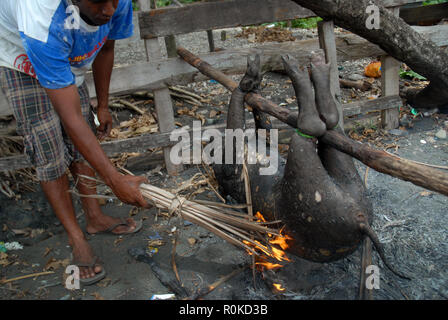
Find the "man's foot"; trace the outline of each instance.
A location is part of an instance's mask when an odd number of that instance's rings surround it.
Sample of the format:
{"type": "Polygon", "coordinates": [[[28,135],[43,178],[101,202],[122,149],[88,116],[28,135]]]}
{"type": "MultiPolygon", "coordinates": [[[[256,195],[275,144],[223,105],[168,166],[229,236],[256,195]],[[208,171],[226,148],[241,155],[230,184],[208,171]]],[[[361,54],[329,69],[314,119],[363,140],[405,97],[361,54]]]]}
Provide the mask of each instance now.
{"type": "Polygon", "coordinates": [[[86,228],[87,234],[108,233],[114,234],[119,235],[127,234],[135,232],[138,225],[135,221],[131,218],[124,219],[111,217],[103,214],[101,217],[93,219],[88,220],[86,228]]]}
{"type": "MultiPolygon", "coordinates": [[[[70,245],[72,246],[72,264],[79,266],[80,275],[79,273],[80,278],[87,281],[96,277],[99,275],[104,273],[103,267],[97,262],[94,254],[88,242],[84,239],[74,241],[70,241],[70,245]]],[[[97,279],[98,282],[101,279],[97,279]]]]}

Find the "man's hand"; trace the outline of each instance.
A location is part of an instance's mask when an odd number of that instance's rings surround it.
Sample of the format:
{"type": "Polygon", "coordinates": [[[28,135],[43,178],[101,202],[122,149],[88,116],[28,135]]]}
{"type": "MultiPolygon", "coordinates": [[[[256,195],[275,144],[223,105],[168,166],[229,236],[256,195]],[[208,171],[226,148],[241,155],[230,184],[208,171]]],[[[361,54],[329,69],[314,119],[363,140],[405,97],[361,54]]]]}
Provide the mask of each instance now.
{"type": "Polygon", "coordinates": [[[94,80],[98,103],[97,114],[100,125],[97,129],[97,136],[99,140],[101,140],[108,136],[112,128],[112,118],[110,114],[108,106],[109,94],[109,88],[112,71],[114,63],[114,48],[115,40],[108,40],[98,54],[92,66],[94,80]]]}
{"type": "Polygon", "coordinates": [[[114,193],[122,202],[132,205],[142,207],[149,207],[147,202],[142,195],[139,187],[143,183],[149,183],[145,177],[141,176],[123,175],[121,174],[113,179],[109,185],[114,193]]]}
{"type": "Polygon", "coordinates": [[[97,109],[97,114],[98,120],[100,124],[98,128],[97,129],[97,136],[100,141],[107,137],[110,133],[112,128],[113,123],[112,122],[112,117],[108,108],[109,107],[102,107],[97,109]]]}

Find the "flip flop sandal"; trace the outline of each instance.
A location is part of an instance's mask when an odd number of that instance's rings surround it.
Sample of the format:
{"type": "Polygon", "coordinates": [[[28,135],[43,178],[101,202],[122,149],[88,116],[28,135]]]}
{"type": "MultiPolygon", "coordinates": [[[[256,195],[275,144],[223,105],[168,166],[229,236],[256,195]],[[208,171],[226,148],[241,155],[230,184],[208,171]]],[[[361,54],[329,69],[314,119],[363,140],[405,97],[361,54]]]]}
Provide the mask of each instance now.
{"type": "Polygon", "coordinates": [[[117,227],[120,226],[129,226],[129,224],[124,218],[120,218],[120,222],[115,224],[114,224],[105,230],[94,233],[90,233],[86,231],[87,235],[89,236],[93,236],[101,234],[107,234],[116,236],[120,236],[125,235],[137,233],[142,228],[143,222],[142,220],[136,222],[136,226],[134,230],[129,232],[119,233],[119,234],[111,232],[117,227]]]}
{"type": "MultiPolygon", "coordinates": [[[[82,285],[87,286],[94,284],[105,278],[106,274],[106,272],[103,267],[101,272],[95,274],[95,276],[88,278],[84,278],[86,279],[80,278],[79,280],[82,285]]],[[[71,261],[72,259],[71,265],[75,265],[80,268],[83,267],[94,268],[98,263],[99,258],[96,256],[94,256],[92,262],[90,263],[82,263],[74,261],[73,260],[73,255],[71,255],[71,261]]]]}

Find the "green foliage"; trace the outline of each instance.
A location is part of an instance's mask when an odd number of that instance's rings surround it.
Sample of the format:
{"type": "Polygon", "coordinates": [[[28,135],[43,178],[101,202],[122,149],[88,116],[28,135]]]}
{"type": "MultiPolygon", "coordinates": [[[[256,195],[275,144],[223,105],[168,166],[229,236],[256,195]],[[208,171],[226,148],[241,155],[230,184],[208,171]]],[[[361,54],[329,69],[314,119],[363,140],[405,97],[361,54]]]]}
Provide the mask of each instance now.
{"type": "MultiPolygon", "coordinates": [[[[157,0],[157,7],[162,7],[167,6],[173,3],[172,2],[171,0],[157,0]]],[[[179,0],[180,3],[186,4],[195,2],[199,2],[202,0],[179,0]]]]}
{"type": "Polygon", "coordinates": [[[424,7],[425,6],[428,5],[432,5],[437,4],[444,3],[448,2],[448,0],[429,0],[431,1],[427,1],[423,2],[424,7]]]}
{"type": "Polygon", "coordinates": [[[411,70],[407,70],[407,71],[401,68],[400,69],[400,77],[403,78],[416,79],[424,81],[427,80],[424,76],[422,76],[415,72],[411,70]]]}
{"type": "MultiPolygon", "coordinates": [[[[294,28],[308,29],[315,28],[317,27],[317,23],[323,20],[319,17],[313,17],[309,18],[304,18],[296,19],[291,21],[291,27],[294,28]]],[[[289,26],[287,21],[281,21],[283,22],[279,22],[275,23],[276,26],[285,27],[289,26]]]]}

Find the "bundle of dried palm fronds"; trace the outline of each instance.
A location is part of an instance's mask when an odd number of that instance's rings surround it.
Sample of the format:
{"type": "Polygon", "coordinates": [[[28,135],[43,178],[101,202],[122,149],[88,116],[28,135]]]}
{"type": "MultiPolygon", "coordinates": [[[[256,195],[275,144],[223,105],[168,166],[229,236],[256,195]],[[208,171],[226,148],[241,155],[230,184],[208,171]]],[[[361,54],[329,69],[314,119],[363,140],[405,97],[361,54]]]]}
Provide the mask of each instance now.
{"type": "Polygon", "coordinates": [[[142,184],[140,187],[142,194],[148,201],[156,207],[164,209],[168,209],[170,213],[177,213],[184,219],[196,224],[204,228],[227,241],[235,245],[243,248],[258,256],[259,252],[253,249],[255,248],[269,255],[271,254],[267,235],[274,235],[281,236],[277,230],[267,227],[266,225],[273,224],[277,224],[281,221],[267,222],[262,222],[252,216],[233,210],[233,206],[215,202],[196,200],[192,201],[155,186],[146,184],[142,184]],[[243,241],[249,242],[253,247],[247,245],[243,241]]]}
{"type": "MultiPolygon", "coordinates": [[[[247,208],[247,205],[231,205],[212,201],[194,200],[189,200],[185,197],[155,186],[147,184],[141,184],[140,189],[141,193],[150,204],[160,209],[168,210],[170,215],[177,214],[183,219],[202,227],[232,244],[247,250],[254,255],[265,254],[272,257],[275,257],[274,249],[269,242],[271,236],[284,237],[278,229],[269,228],[268,225],[278,225],[282,221],[274,221],[270,222],[262,221],[258,218],[235,210],[236,209],[247,208]]],[[[97,183],[104,183],[94,178],[83,175],[79,177],[89,180],[92,180],[97,183]]],[[[107,196],[97,195],[99,196],[85,196],[90,197],[102,198],[107,196]]],[[[73,190],[72,193],[84,197],[73,190]]],[[[131,174],[128,170],[127,173],[131,174]]]]}

